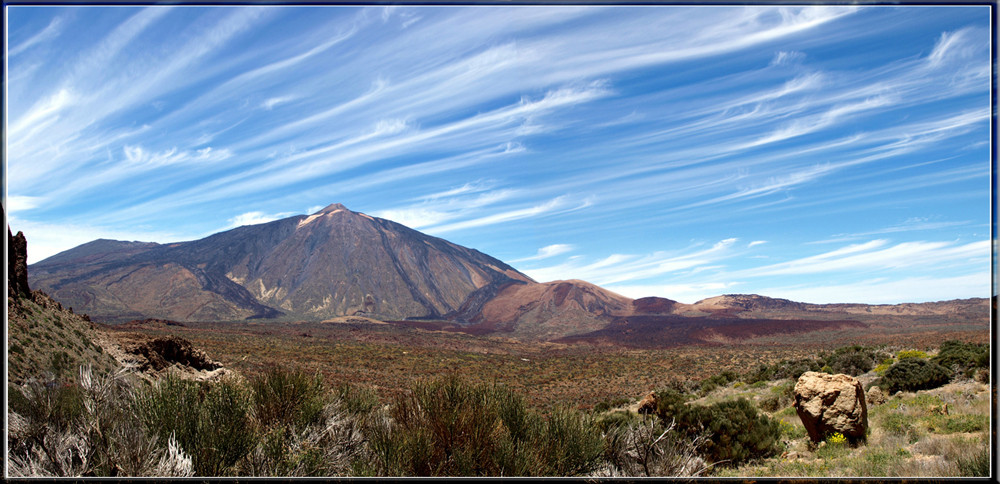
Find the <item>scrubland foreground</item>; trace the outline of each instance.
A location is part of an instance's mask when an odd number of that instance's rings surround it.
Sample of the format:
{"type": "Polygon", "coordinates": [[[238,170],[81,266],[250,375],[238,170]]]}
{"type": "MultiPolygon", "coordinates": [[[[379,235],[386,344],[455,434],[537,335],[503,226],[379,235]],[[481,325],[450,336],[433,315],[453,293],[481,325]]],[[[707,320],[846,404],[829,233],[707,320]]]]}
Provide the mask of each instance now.
{"type": "Polygon", "coordinates": [[[626,397],[601,403],[588,410],[561,405],[544,412],[527,404],[523,396],[501,383],[472,382],[455,376],[417,381],[406,391],[382,399],[370,385],[327,385],[320,375],[272,365],[253,373],[230,372],[215,381],[193,381],[171,373],[149,380],[127,371],[95,371],[88,367],[9,385],[8,476],[698,476],[921,477],[986,476],[990,475],[990,407],[989,346],[949,340],[936,349],[892,351],[880,346],[851,346],[805,358],[762,364],[740,375],[729,370],[700,380],[677,381],[655,392],[657,404],[639,414],[636,399],[626,397]],[[870,403],[867,441],[851,446],[842,435],[832,434],[817,444],[810,441],[791,404],[795,380],[806,370],[857,375],[870,395],[886,394],[870,403]]]}

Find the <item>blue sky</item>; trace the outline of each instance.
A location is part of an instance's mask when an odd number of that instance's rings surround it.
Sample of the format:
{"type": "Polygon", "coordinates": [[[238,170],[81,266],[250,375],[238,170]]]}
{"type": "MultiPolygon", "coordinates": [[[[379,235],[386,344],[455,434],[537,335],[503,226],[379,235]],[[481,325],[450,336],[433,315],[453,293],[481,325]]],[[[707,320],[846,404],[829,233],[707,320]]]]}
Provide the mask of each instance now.
{"type": "Polygon", "coordinates": [[[237,226],[317,211],[330,202],[395,221],[500,258],[538,280],[584,279],[631,297],[659,296],[687,302],[725,293],[754,293],[808,302],[916,302],[990,295],[990,11],[988,6],[820,7],[164,7],[8,7],[6,11],[6,203],[11,229],[27,233],[30,263],[97,238],[167,242],[196,239],[237,226]]]}

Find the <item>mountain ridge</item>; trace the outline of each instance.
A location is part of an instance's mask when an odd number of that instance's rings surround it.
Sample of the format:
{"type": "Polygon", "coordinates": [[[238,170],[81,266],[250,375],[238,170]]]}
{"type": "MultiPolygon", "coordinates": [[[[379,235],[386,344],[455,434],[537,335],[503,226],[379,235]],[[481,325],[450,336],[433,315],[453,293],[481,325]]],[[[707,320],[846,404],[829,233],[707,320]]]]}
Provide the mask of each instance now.
{"type": "Polygon", "coordinates": [[[65,303],[90,314],[96,321],[115,322],[152,318],[182,321],[228,321],[281,318],[314,321],[356,315],[385,320],[427,319],[452,321],[472,333],[498,333],[531,340],[547,340],[598,332],[623,318],[642,317],[631,321],[674,321],[673,316],[692,318],[763,318],[812,313],[908,315],[977,314],[989,303],[984,299],[890,305],[840,304],[811,304],[753,294],[724,294],[688,304],[661,297],[629,298],[582,280],[537,282],[507,264],[484,253],[412,229],[392,221],[349,210],[335,202],[314,213],[233,228],[197,240],[165,244],[98,239],[60,253],[30,266],[31,282],[65,303]]]}
{"type": "Polygon", "coordinates": [[[456,310],[474,290],[513,281],[534,282],[529,276],[490,256],[414,230],[394,222],[351,211],[340,204],[332,204],[315,213],[234,228],[198,240],[166,244],[98,240],[66,251],[32,265],[32,280],[55,296],[91,313],[98,320],[124,320],[151,317],[179,320],[234,320],[283,316],[317,319],[356,313],[372,314],[390,318],[441,317],[456,310]]]}

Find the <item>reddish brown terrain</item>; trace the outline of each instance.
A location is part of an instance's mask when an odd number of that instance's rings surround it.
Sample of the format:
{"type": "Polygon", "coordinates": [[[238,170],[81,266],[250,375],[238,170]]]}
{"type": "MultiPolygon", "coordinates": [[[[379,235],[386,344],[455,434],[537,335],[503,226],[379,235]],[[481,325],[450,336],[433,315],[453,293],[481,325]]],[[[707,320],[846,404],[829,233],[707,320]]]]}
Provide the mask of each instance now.
{"type": "Polygon", "coordinates": [[[577,343],[616,344],[632,348],[665,348],[697,344],[723,345],[736,343],[763,336],[824,331],[853,329],[859,332],[868,327],[866,323],[850,320],[789,320],[722,317],[689,317],[673,315],[634,315],[617,318],[605,328],[584,334],[557,339],[556,342],[577,343]]]}

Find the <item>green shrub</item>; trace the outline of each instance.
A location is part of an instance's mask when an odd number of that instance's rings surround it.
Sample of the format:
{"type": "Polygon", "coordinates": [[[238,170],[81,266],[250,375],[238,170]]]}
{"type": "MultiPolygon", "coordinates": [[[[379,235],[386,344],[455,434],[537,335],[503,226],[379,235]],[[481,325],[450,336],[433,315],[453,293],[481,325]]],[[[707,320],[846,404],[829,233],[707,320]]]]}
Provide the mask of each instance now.
{"type": "Polygon", "coordinates": [[[255,430],[250,419],[251,397],[243,386],[234,380],[224,380],[211,386],[205,398],[203,410],[199,420],[198,435],[199,439],[194,456],[195,471],[197,475],[208,476],[222,476],[231,475],[235,464],[252,449],[256,442],[255,430]]]}
{"type": "Polygon", "coordinates": [[[970,477],[986,477],[990,476],[990,457],[989,448],[984,442],[980,450],[970,456],[960,456],[956,463],[959,471],[959,476],[970,477]]]}
{"type": "Polygon", "coordinates": [[[667,426],[671,422],[676,422],[677,430],[688,438],[693,439],[703,435],[707,438],[700,451],[705,458],[711,462],[728,466],[735,466],[753,459],[769,457],[778,453],[782,430],[780,422],[758,412],[751,402],[743,398],[721,402],[708,406],[686,405],[683,396],[676,393],[660,392],[658,415],[667,426]]]}
{"type": "Polygon", "coordinates": [[[761,410],[768,412],[775,412],[782,408],[781,402],[781,397],[777,395],[771,394],[773,395],[765,395],[760,398],[757,403],[761,410]]]}
{"type": "Polygon", "coordinates": [[[940,365],[921,358],[907,358],[901,360],[887,369],[876,385],[884,389],[890,394],[900,391],[912,391],[935,388],[948,382],[950,378],[950,372],[940,365]]]}
{"type": "Polygon", "coordinates": [[[594,406],[593,411],[596,413],[605,412],[615,408],[618,408],[624,405],[628,404],[633,401],[628,398],[620,397],[622,398],[616,398],[600,402],[594,406]]]}
{"type": "Polygon", "coordinates": [[[640,415],[630,412],[620,411],[616,411],[597,416],[596,423],[601,431],[606,433],[618,428],[624,427],[633,424],[641,419],[640,415]]]}
{"type": "Polygon", "coordinates": [[[892,412],[884,415],[881,421],[882,428],[888,433],[907,437],[910,443],[916,442],[919,437],[917,430],[913,425],[913,419],[901,413],[896,412],[892,412]]]}
{"type": "Polygon", "coordinates": [[[744,381],[749,384],[779,379],[789,379],[796,380],[804,373],[808,371],[819,371],[823,368],[824,364],[822,360],[807,358],[795,359],[782,360],[770,365],[766,365],[762,364],[744,376],[744,381]]]}
{"type": "Polygon", "coordinates": [[[288,370],[278,366],[271,366],[261,373],[249,378],[249,384],[253,397],[253,414],[262,427],[269,427],[275,425],[305,427],[315,422],[327,401],[324,397],[325,389],[319,375],[311,376],[300,370],[288,370]]]}
{"type": "Polygon", "coordinates": [[[950,340],[942,343],[940,347],[939,353],[930,360],[946,368],[962,372],[979,368],[989,368],[989,346],[983,344],[965,343],[958,341],[950,340]]]}
{"type": "Polygon", "coordinates": [[[73,366],[71,358],[65,351],[57,351],[50,356],[49,367],[56,377],[62,377],[68,375],[73,366]]]}
{"type": "Polygon", "coordinates": [[[565,408],[559,407],[547,418],[540,440],[542,471],[539,475],[558,476],[572,476],[585,475],[597,469],[600,464],[604,451],[604,440],[598,427],[590,416],[565,408]]]}
{"type": "Polygon", "coordinates": [[[525,475],[543,473],[537,457],[541,429],[551,430],[552,423],[546,424],[527,408],[522,398],[506,388],[495,385],[470,385],[453,377],[447,379],[416,383],[409,395],[396,398],[390,406],[388,414],[370,420],[366,427],[373,456],[372,472],[381,475],[442,476],[525,475]]]}
{"type": "Polygon", "coordinates": [[[155,384],[139,392],[136,399],[136,412],[147,427],[164,442],[173,436],[185,451],[191,454],[196,476],[223,476],[232,474],[234,465],[256,444],[255,428],[250,418],[252,399],[246,389],[236,380],[226,380],[212,384],[196,383],[173,376],[168,376],[155,384]]]}
{"type": "Polygon", "coordinates": [[[10,436],[9,471],[14,476],[101,477],[147,476],[186,476],[191,474],[190,460],[176,449],[176,442],[169,441],[159,442],[150,435],[132,410],[133,390],[122,373],[94,376],[88,367],[80,370],[80,384],[58,385],[34,384],[29,386],[27,396],[15,388],[11,395],[12,405],[20,410],[19,415],[26,415],[22,429],[26,430],[10,436]]]}
{"type": "Polygon", "coordinates": [[[786,380],[770,388],[768,394],[761,396],[757,403],[759,408],[767,412],[775,412],[791,404],[794,397],[794,387],[796,382],[793,380],[786,380]]]}
{"type": "Polygon", "coordinates": [[[379,405],[379,401],[376,392],[371,387],[364,387],[343,383],[337,387],[336,392],[341,402],[349,413],[357,415],[365,415],[373,413],[379,405]]]}
{"type": "Polygon", "coordinates": [[[686,404],[687,398],[683,393],[673,389],[664,389],[656,392],[657,409],[655,413],[664,421],[669,423],[671,419],[686,412],[687,406],[686,404]]]}
{"type": "Polygon", "coordinates": [[[85,414],[84,395],[79,385],[55,380],[42,381],[31,381],[24,390],[23,395],[27,403],[23,400],[14,398],[19,401],[18,405],[24,405],[19,412],[36,426],[47,426],[57,431],[63,431],[78,426],[85,414]]]}
{"type": "Polygon", "coordinates": [[[871,370],[876,360],[876,353],[874,350],[860,346],[851,346],[849,347],[839,348],[827,359],[827,363],[830,367],[833,373],[838,373],[847,374],[853,376],[858,376],[871,370]]]}
{"type": "Polygon", "coordinates": [[[932,431],[945,434],[961,432],[963,433],[976,432],[986,429],[989,423],[987,415],[957,414],[959,415],[935,415],[928,419],[928,425],[932,431]]]}
{"type": "Polygon", "coordinates": [[[757,410],[747,399],[741,398],[734,401],[724,401],[708,407],[692,407],[691,420],[697,422],[699,426],[707,430],[710,440],[706,441],[704,456],[712,462],[735,466],[753,459],[769,457],[778,453],[781,430],[779,423],[765,415],[759,415],[757,410]]]}
{"type": "Polygon", "coordinates": [[[164,441],[174,434],[181,447],[190,452],[196,448],[202,408],[198,384],[168,374],[166,377],[138,391],[135,401],[135,412],[147,428],[164,441]]]}

